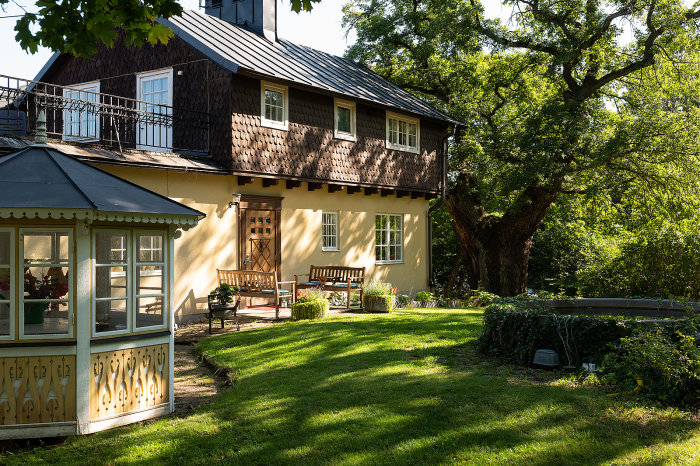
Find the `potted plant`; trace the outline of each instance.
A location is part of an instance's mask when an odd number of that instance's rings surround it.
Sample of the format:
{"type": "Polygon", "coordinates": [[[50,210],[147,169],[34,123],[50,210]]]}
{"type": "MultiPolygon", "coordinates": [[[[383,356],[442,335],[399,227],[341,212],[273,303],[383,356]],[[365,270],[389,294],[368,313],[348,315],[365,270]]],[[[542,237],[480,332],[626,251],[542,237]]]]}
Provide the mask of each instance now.
{"type": "MultiPolygon", "coordinates": [[[[25,266],[24,281],[24,291],[26,299],[46,300],[47,299],[59,299],[65,296],[69,288],[68,279],[60,267],[51,267],[40,279],[34,276],[29,268],[25,266]]],[[[24,320],[25,324],[40,324],[44,322],[45,311],[49,308],[56,310],[58,309],[58,303],[50,303],[40,302],[38,303],[26,303],[24,313],[24,320]]]]}
{"type": "Polygon", "coordinates": [[[392,288],[391,284],[377,280],[373,278],[364,288],[363,293],[363,309],[367,312],[373,312],[388,313],[394,310],[396,302],[396,298],[397,288],[392,288]]]}
{"type": "Polygon", "coordinates": [[[220,285],[209,293],[212,306],[212,311],[223,309],[227,307],[230,304],[234,303],[240,294],[240,288],[235,285],[231,285],[227,283],[221,283],[220,285]]]}
{"type": "Polygon", "coordinates": [[[302,290],[297,293],[296,300],[291,306],[291,316],[292,320],[309,319],[313,319],[325,317],[329,309],[329,302],[325,297],[323,291],[317,288],[311,288],[302,290]]]}

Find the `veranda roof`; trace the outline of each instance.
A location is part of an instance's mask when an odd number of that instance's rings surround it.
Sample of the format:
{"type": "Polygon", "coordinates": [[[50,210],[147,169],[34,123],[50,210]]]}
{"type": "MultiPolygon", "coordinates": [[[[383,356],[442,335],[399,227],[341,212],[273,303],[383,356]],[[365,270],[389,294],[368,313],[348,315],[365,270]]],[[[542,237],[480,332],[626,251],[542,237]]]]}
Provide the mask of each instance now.
{"type": "Polygon", "coordinates": [[[70,216],[84,218],[88,217],[126,221],[141,221],[153,223],[171,223],[194,226],[204,214],[179,203],[73,158],[45,145],[36,145],[0,158],[0,217],[63,217],[70,216]]]}

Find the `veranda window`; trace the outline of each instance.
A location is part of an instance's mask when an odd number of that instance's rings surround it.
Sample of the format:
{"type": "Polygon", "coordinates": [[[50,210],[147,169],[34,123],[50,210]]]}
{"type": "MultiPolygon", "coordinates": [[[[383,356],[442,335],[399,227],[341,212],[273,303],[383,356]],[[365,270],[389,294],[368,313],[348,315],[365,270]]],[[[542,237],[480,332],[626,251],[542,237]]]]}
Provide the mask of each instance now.
{"type": "Polygon", "coordinates": [[[123,333],[130,331],[131,314],[130,309],[130,256],[128,247],[129,241],[129,231],[114,231],[98,230],[94,235],[95,265],[95,311],[93,320],[95,333],[104,333],[108,332],[123,333]]]}
{"type": "Polygon", "coordinates": [[[73,243],[71,230],[47,230],[21,229],[20,234],[20,242],[21,262],[23,266],[24,290],[19,307],[24,311],[20,313],[21,337],[32,338],[45,338],[53,336],[69,337],[73,334],[72,303],[72,257],[73,243]]]}
{"type": "Polygon", "coordinates": [[[135,326],[140,330],[151,327],[160,327],[165,326],[164,304],[165,300],[165,264],[164,237],[163,233],[135,233],[135,299],[136,307],[135,326]]]}
{"type": "Polygon", "coordinates": [[[398,263],[403,262],[403,251],[402,216],[395,214],[378,214],[376,217],[376,244],[375,248],[376,256],[376,262],[381,264],[398,263]]]}
{"type": "Polygon", "coordinates": [[[0,229],[0,339],[11,339],[14,335],[14,314],[13,307],[15,285],[14,274],[14,237],[12,230],[0,229]]]}
{"type": "Polygon", "coordinates": [[[129,229],[123,230],[97,229],[93,235],[95,256],[94,280],[95,284],[93,316],[94,327],[93,332],[102,336],[127,333],[166,327],[164,305],[166,294],[166,252],[164,248],[165,233],[129,229]]]}

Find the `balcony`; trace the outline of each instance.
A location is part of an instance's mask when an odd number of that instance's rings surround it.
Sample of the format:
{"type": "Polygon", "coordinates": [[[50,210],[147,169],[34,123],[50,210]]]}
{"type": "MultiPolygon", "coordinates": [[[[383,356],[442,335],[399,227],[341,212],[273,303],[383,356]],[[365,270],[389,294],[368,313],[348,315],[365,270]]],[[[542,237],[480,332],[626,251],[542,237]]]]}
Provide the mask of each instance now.
{"type": "Polygon", "coordinates": [[[91,91],[83,86],[63,86],[0,75],[0,137],[24,139],[33,138],[39,113],[42,109],[46,116],[48,137],[55,142],[62,141],[72,144],[97,146],[121,153],[128,150],[155,152],[170,152],[182,155],[202,156],[210,154],[210,114],[165,105],[155,102],[143,101],[91,91]]]}

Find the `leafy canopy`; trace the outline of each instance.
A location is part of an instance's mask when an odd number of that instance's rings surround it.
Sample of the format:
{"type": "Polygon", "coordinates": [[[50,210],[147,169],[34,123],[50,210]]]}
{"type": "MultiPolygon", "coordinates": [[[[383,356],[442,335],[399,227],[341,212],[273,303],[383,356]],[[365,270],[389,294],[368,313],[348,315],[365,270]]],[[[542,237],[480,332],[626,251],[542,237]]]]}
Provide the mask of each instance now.
{"type": "Polygon", "coordinates": [[[538,188],[558,193],[587,194],[633,185],[646,195],[665,196],[696,192],[698,186],[693,175],[698,166],[698,83],[698,11],[687,8],[681,0],[613,1],[508,0],[503,3],[514,10],[509,22],[486,18],[479,0],[355,0],[345,7],[344,25],[357,29],[358,40],[347,54],[462,120],[466,125],[451,152],[452,188],[459,187],[493,219],[508,213],[523,213],[538,188]]]}
{"type": "MultiPolygon", "coordinates": [[[[15,27],[16,39],[24,50],[35,54],[39,46],[45,46],[53,50],[89,58],[96,52],[99,42],[111,48],[120,35],[119,29],[123,30],[126,42],[130,44],[141,45],[146,42],[152,44],[167,43],[174,33],[167,27],[156,22],[156,18],[161,17],[167,18],[182,14],[182,8],[176,0],[35,0],[36,10],[32,8],[19,18],[15,27]]],[[[313,4],[321,0],[290,0],[290,8],[296,12],[311,10],[313,4]]],[[[12,2],[18,5],[14,0],[0,0],[0,8],[12,2]]]]}

